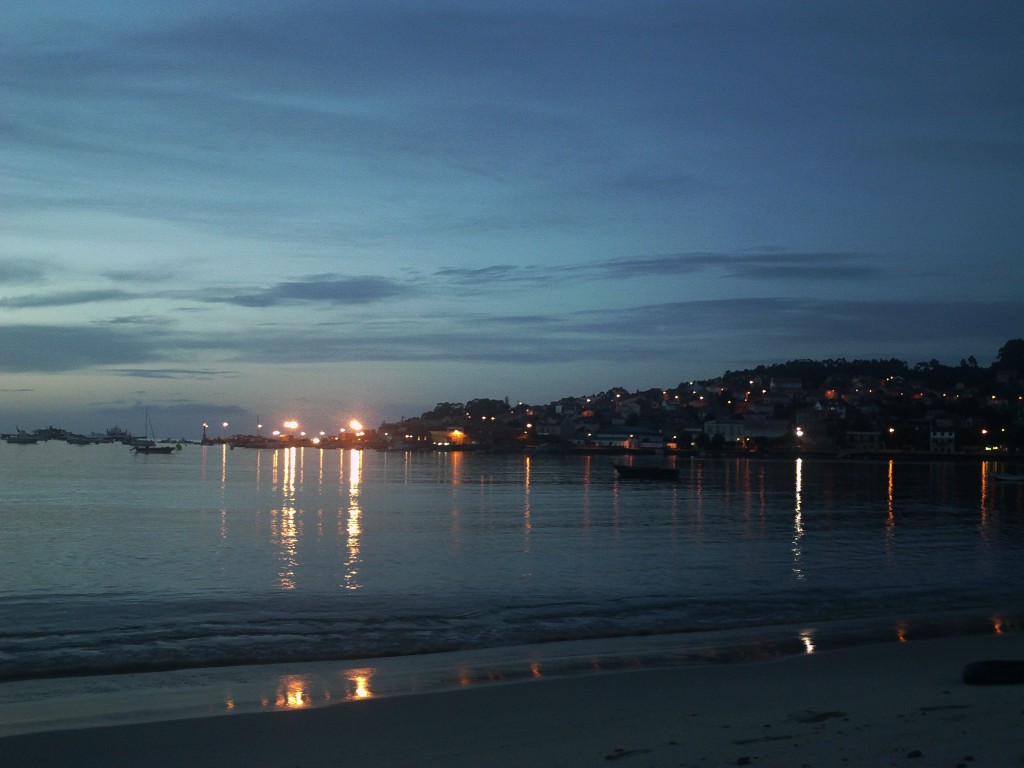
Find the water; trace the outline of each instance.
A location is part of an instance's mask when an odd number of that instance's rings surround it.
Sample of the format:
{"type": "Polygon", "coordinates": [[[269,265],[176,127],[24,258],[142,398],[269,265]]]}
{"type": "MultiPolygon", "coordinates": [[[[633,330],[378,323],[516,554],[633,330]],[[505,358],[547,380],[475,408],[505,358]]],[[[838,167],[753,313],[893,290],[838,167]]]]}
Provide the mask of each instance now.
{"type": "Polygon", "coordinates": [[[610,457],[288,450],[266,451],[189,446],[172,456],[136,456],[120,445],[78,447],[55,442],[30,446],[0,445],[4,477],[0,491],[0,700],[46,700],[47,679],[94,680],[117,673],[231,668],[237,665],[378,659],[395,657],[440,659],[545,643],[665,634],[693,647],[725,629],[764,639],[778,626],[825,627],[832,622],[935,631],[951,626],[996,629],[1015,626],[1024,593],[1024,485],[993,481],[995,464],[979,462],[844,462],[823,460],[679,459],[680,483],[617,481],[610,457]]]}

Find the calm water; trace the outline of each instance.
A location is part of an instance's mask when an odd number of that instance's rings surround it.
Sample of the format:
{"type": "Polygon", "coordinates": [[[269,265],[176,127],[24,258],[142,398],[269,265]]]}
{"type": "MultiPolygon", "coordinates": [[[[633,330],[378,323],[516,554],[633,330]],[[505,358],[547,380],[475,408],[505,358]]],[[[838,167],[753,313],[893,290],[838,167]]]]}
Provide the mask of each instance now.
{"type": "Polygon", "coordinates": [[[299,449],[264,451],[189,446],[174,456],[136,456],[122,445],[77,447],[55,442],[30,446],[0,445],[4,476],[0,490],[0,681],[274,662],[369,658],[578,639],[821,623],[839,619],[909,621],[915,616],[962,612],[994,625],[1016,622],[1024,591],[1024,485],[996,482],[989,463],[840,462],[821,460],[680,460],[681,483],[617,481],[609,457],[503,456],[467,453],[411,454],[299,449]]]}

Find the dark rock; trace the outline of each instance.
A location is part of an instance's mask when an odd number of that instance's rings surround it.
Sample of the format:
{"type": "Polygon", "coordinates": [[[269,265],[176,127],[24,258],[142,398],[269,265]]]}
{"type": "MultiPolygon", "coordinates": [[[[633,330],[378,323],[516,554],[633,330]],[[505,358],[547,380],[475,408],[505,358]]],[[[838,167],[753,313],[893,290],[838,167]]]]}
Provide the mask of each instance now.
{"type": "Polygon", "coordinates": [[[978,685],[990,685],[1019,684],[1024,683],[1024,660],[985,660],[969,663],[963,668],[962,679],[965,684],[978,685]]]}

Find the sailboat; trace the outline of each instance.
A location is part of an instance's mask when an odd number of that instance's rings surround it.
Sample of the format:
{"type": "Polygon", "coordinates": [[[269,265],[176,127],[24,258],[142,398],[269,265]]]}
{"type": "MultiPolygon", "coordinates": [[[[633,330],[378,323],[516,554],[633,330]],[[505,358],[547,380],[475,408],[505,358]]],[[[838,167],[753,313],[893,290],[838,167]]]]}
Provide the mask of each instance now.
{"type": "Polygon", "coordinates": [[[147,409],[145,413],[145,429],[144,433],[145,437],[134,440],[132,451],[136,453],[153,454],[171,454],[176,448],[180,451],[180,445],[157,445],[155,439],[155,435],[147,409]]]}

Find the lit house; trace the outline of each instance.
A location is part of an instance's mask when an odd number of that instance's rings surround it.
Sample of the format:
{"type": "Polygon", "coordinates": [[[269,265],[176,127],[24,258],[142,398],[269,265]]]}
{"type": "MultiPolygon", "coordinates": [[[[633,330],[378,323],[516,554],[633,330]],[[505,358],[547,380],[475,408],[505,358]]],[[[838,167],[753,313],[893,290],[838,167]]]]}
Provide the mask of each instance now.
{"type": "Polygon", "coordinates": [[[469,445],[472,442],[463,430],[454,428],[450,428],[446,430],[431,430],[430,433],[431,442],[436,446],[440,447],[469,445]]]}

